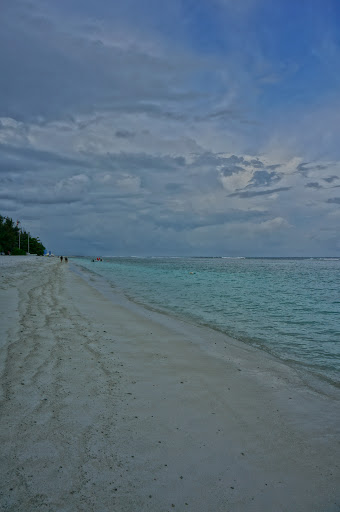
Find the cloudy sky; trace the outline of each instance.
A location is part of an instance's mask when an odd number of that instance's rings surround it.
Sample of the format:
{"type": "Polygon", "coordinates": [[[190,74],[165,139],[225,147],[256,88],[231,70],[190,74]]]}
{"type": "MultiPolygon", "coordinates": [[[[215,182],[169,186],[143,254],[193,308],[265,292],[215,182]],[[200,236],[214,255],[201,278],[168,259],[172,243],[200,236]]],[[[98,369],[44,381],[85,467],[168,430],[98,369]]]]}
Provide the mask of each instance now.
{"type": "Polygon", "coordinates": [[[333,0],[0,0],[0,213],[22,221],[22,226],[40,238],[56,254],[113,255],[225,255],[272,256],[340,255],[340,2],[333,0]]]}

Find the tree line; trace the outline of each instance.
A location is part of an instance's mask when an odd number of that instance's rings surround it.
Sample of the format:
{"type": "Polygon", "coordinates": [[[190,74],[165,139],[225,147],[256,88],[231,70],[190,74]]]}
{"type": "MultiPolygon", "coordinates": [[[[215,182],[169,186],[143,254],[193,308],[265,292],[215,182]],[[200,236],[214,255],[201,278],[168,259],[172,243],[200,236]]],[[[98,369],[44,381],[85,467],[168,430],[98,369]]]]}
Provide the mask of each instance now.
{"type": "Polygon", "coordinates": [[[6,254],[19,255],[25,255],[28,250],[28,237],[29,239],[29,252],[32,254],[43,255],[45,248],[38,237],[33,237],[23,229],[19,227],[20,221],[14,222],[11,218],[2,216],[0,214],[0,251],[6,254]],[[19,236],[20,238],[20,249],[19,246],[19,236]]]}

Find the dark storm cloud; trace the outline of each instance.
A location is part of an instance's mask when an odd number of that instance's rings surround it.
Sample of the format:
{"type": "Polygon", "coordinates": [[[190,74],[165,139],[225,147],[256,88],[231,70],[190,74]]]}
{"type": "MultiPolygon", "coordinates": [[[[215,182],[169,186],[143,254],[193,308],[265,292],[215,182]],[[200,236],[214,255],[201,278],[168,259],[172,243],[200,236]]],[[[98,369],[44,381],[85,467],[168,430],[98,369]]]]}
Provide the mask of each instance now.
{"type": "Polygon", "coordinates": [[[118,130],[115,132],[115,136],[118,138],[128,138],[126,139],[133,138],[135,135],[135,133],[127,130],[118,130]]]}
{"type": "Polygon", "coordinates": [[[11,212],[16,212],[18,211],[18,207],[16,203],[14,202],[3,202],[2,204],[2,208],[5,208],[5,212],[6,210],[7,214],[11,214],[11,212]]]}
{"type": "Polygon", "coordinates": [[[233,109],[221,109],[221,110],[208,114],[204,117],[207,119],[222,119],[229,118],[234,119],[239,117],[239,114],[233,109]]]}
{"type": "MultiPolygon", "coordinates": [[[[57,250],[57,240],[70,250],[91,251],[91,247],[100,247],[107,253],[120,246],[123,254],[128,246],[134,253],[177,252],[183,248],[193,253],[207,247],[213,253],[222,247],[233,252],[240,242],[246,253],[254,250],[248,233],[266,232],[264,248],[271,249],[270,229],[277,235],[282,226],[292,225],[292,239],[281,239],[285,253],[296,248],[296,240],[305,241],[305,234],[322,221],[322,212],[335,209],[324,204],[336,182],[337,162],[324,173],[327,166],[313,160],[315,151],[306,151],[304,135],[308,140],[308,130],[285,128],[278,115],[274,127],[272,113],[261,99],[257,76],[263,63],[273,66],[255,45],[256,63],[247,53],[247,45],[236,55],[228,43],[225,51],[216,53],[213,48],[202,48],[201,33],[196,41],[190,26],[191,12],[184,18],[179,14],[162,24],[159,19],[165,9],[176,10],[187,2],[167,2],[160,8],[157,2],[104,1],[0,0],[0,201],[3,212],[17,211],[21,220],[41,219],[47,242],[57,250]],[[267,147],[274,153],[285,155],[280,164],[265,152],[267,147]],[[245,125],[254,111],[258,125],[255,130],[245,125]],[[246,210],[252,197],[258,197],[258,211],[246,210]],[[302,179],[292,174],[292,162],[299,162],[302,155],[305,161],[296,168],[302,179]],[[319,193],[310,190],[324,183],[322,204],[317,201],[319,193]],[[306,198],[314,197],[309,212],[305,215],[306,198]],[[288,138],[296,139],[293,151],[284,141],[288,138]],[[232,209],[234,195],[240,210],[232,209]],[[271,202],[267,198],[276,192],[279,196],[271,202]],[[187,39],[188,45],[178,36],[179,32],[187,39]],[[292,194],[279,194],[292,189],[292,194]]],[[[336,215],[323,219],[327,225],[337,222],[336,215]]],[[[226,24],[221,44],[232,28],[226,24]]],[[[339,205],[339,199],[333,197],[327,202],[339,205]]],[[[288,106],[284,100],[282,113],[288,106]]]]}
{"type": "Polygon", "coordinates": [[[209,152],[206,152],[195,157],[195,159],[191,165],[192,168],[200,167],[204,167],[211,168],[215,170],[219,167],[219,172],[225,176],[230,176],[236,173],[241,172],[245,170],[244,166],[246,161],[243,157],[239,157],[235,155],[231,155],[230,157],[221,156],[221,155],[209,152]]]}
{"type": "Polygon", "coordinates": [[[89,167],[89,163],[83,159],[79,159],[66,157],[57,153],[31,148],[33,147],[21,147],[3,144],[0,143],[0,154],[3,162],[17,166],[19,168],[31,166],[37,167],[37,166],[46,164],[55,165],[61,165],[71,167],[89,167]]]}
{"type": "Polygon", "coordinates": [[[68,204],[78,202],[82,199],[80,197],[70,196],[69,197],[65,194],[61,195],[54,195],[49,192],[49,193],[45,195],[42,193],[37,192],[33,193],[25,193],[21,192],[17,193],[0,193],[0,200],[9,200],[14,201],[23,205],[29,204],[40,205],[68,204]]]}
{"type": "Polygon", "coordinates": [[[148,173],[157,173],[167,171],[175,172],[186,166],[186,162],[185,157],[165,155],[159,156],[146,153],[128,153],[124,152],[100,154],[85,152],[78,153],[80,158],[73,158],[49,151],[45,151],[26,147],[19,147],[2,144],[0,144],[0,173],[7,174],[8,172],[33,171],[44,171],[52,169],[56,175],[61,175],[65,172],[69,173],[82,170],[87,173],[94,169],[98,170],[117,173],[122,171],[135,173],[137,175],[148,173]]]}
{"type": "Polygon", "coordinates": [[[257,159],[248,160],[242,156],[232,155],[228,157],[223,156],[209,152],[197,155],[191,167],[210,167],[216,169],[218,168],[219,173],[225,177],[231,176],[245,171],[249,172],[250,168],[261,168],[264,170],[257,170],[254,172],[251,180],[247,187],[265,186],[269,186],[281,180],[281,174],[275,172],[275,169],[281,166],[281,164],[275,164],[267,167],[261,160],[257,159]]]}
{"type": "Polygon", "coordinates": [[[255,171],[251,180],[248,186],[248,187],[263,186],[269,186],[281,180],[281,176],[273,171],[269,172],[265,170],[260,170],[262,171],[255,171]]]}
{"type": "Polygon", "coordinates": [[[275,170],[280,167],[282,167],[282,164],[272,164],[274,165],[270,165],[266,167],[269,170],[275,170]]]}
{"type": "Polygon", "coordinates": [[[239,157],[235,155],[231,155],[230,157],[221,156],[219,153],[205,152],[195,156],[194,163],[191,165],[196,166],[211,166],[215,167],[225,165],[226,167],[229,166],[239,165],[240,166],[244,164],[246,160],[242,157],[239,157]]]}
{"type": "Polygon", "coordinates": [[[71,197],[67,198],[69,197],[62,196],[64,197],[40,197],[38,201],[37,198],[31,197],[33,198],[27,198],[23,197],[21,200],[22,205],[23,204],[31,204],[35,205],[37,204],[46,205],[67,204],[67,205],[75,203],[79,203],[81,202],[81,198],[71,197]]]}
{"type": "Polygon", "coordinates": [[[265,164],[261,161],[258,159],[252,159],[252,160],[244,162],[246,166],[251,166],[257,168],[261,168],[265,167],[265,164]]]}
{"type": "Polygon", "coordinates": [[[251,198],[252,197],[267,195],[271,194],[290,190],[293,187],[281,187],[279,188],[262,191],[246,191],[236,192],[228,195],[230,197],[251,198]]]}
{"type": "Polygon", "coordinates": [[[220,170],[221,174],[226,177],[241,172],[245,170],[243,167],[236,165],[230,164],[232,165],[225,166],[221,169],[220,170]]]}
{"type": "Polygon", "coordinates": [[[227,108],[208,113],[204,115],[197,115],[193,117],[196,122],[201,122],[214,120],[219,121],[230,121],[237,122],[245,124],[247,123],[252,124],[253,122],[248,120],[244,118],[240,110],[233,108],[227,108]]]}
{"type": "Polygon", "coordinates": [[[317,182],[310,182],[305,185],[305,187],[310,188],[319,189],[324,188],[317,182]]]}
{"type": "Polygon", "coordinates": [[[232,155],[229,157],[223,157],[222,160],[224,162],[231,165],[236,165],[238,164],[243,165],[247,165],[247,161],[241,156],[232,155]]]}
{"type": "Polygon", "coordinates": [[[308,170],[309,169],[305,167],[309,164],[307,163],[300,163],[296,168],[297,171],[303,173],[301,174],[306,174],[308,170]]]}
{"type": "Polygon", "coordinates": [[[185,166],[186,162],[185,157],[178,156],[180,157],[167,155],[160,156],[147,153],[126,153],[128,152],[112,153],[109,152],[103,155],[96,155],[88,154],[88,155],[96,165],[103,169],[110,170],[123,170],[129,172],[136,172],[137,174],[141,171],[159,172],[166,171],[176,171],[185,166]]]}
{"type": "Polygon", "coordinates": [[[330,198],[325,202],[332,204],[340,204],[340,197],[336,197],[334,198],[330,198]]]}
{"type": "MultiPolygon", "coordinates": [[[[3,184],[10,184],[15,182],[14,175],[10,176],[8,176],[0,177],[0,183],[3,184]]],[[[1,171],[1,162],[0,164],[0,173],[1,171]]]]}
{"type": "Polygon", "coordinates": [[[209,167],[213,166],[215,167],[219,164],[220,160],[219,156],[214,153],[210,152],[206,152],[196,155],[194,155],[194,161],[192,165],[192,166],[199,167],[204,167],[208,166],[209,167]]]}
{"type": "Polygon", "coordinates": [[[7,157],[0,154],[0,174],[5,173],[21,172],[22,171],[27,170],[27,164],[24,160],[18,161],[7,157]]]}
{"type": "Polygon", "coordinates": [[[336,180],[339,180],[340,178],[337,176],[334,175],[326,178],[324,178],[322,179],[328,183],[331,183],[336,180]]]}
{"type": "Polygon", "coordinates": [[[195,122],[208,122],[210,121],[225,122],[229,121],[230,122],[249,125],[259,125],[258,121],[253,120],[246,118],[243,109],[234,107],[235,108],[226,108],[210,112],[206,114],[202,115],[195,115],[193,118],[195,122]]]}
{"type": "Polygon", "coordinates": [[[268,212],[238,210],[232,209],[227,212],[201,215],[201,216],[191,212],[187,214],[184,219],[182,214],[167,210],[162,209],[156,219],[148,215],[140,215],[143,220],[155,223],[156,225],[166,229],[171,229],[177,232],[211,226],[217,226],[226,224],[230,222],[245,222],[254,219],[268,219],[268,212]]]}
{"type": "Polygon", "coordinates": [[[23,120],[36,119],[40,116],[46,119],[58,119],[74,113],[106,110],[130,111],[139,111],[181,120],[183,113],[166,107],[166,101],[191,101],[196,93],[175,90],[176,79],[184,79],[187,73],[186,66],[180,64],[179,60],[171,62],[171,58],[164,59],[149,55],[136,47],[124,48],[92,40],[74,32],[65,24],[61,25],[44,15],[39,14],[39,21],[33,3],[30,10],[21,8],[26,4],[4,0],[5,7],[2,11],[0,26],[0,54],[1,68],[0,95],[0,112],[5,116],[23,120]]]}
{"type": "Polygon", "coordinates": [[[185,188],[183,184],[177,183],[167,183],[165,186],[165,190],[171,193],[178,194],[176,193],[180,192],[184,191],[185,188]]]}
{"type": "Polygon", "coordinates": [[[327,169],[329,167],[328,165],[318,164],[312,164],[309,162],[302,162],[304,163],[300,163],[296,168],[297,172],[300,173],[305,176],[308,176],[308,172],[310,171],[321,170],[327,169]]]}

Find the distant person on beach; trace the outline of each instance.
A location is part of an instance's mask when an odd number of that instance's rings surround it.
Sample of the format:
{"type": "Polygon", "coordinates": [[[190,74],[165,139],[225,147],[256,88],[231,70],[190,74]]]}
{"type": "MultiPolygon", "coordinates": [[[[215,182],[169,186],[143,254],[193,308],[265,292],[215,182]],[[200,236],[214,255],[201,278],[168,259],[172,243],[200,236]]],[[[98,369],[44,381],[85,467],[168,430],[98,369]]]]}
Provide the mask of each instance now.
{"type": "Polygon", "coordinates": [[[65,262],[68,263],[68,257],[65,257],[65,262]]]}
{"type": "Polygon", "coordinates": [[[60,260],[62,263],[63,259],[63,256],[60,256],[60,260]]]}

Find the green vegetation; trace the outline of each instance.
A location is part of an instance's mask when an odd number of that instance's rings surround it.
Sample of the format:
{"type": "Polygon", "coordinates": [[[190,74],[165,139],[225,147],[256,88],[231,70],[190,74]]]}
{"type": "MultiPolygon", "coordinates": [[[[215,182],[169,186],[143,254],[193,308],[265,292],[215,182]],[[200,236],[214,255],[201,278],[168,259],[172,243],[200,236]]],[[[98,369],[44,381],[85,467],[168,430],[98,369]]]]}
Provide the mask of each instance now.
{"type": "Polygon", "coordinates": [[[28,235],[29,237],[29,252],[32,254],[43,255],[45,248],[38,238],[30,237],[27,232],[19,227],[20,222],[14,223],[12,219],[8,217],[4,217],[0,215],[0,252],[4,252],[6,254],[10,253],[14,255],[25,255],[28,249],[28,235]],[[20,235],[20,250],[19,247],[19,233],[20,235]]]}
{"type": "Polygon", "coordinates": [[[26,255],[26,251],[20,248],[16,247],[12,250],[11,255],[26,255]]]}

